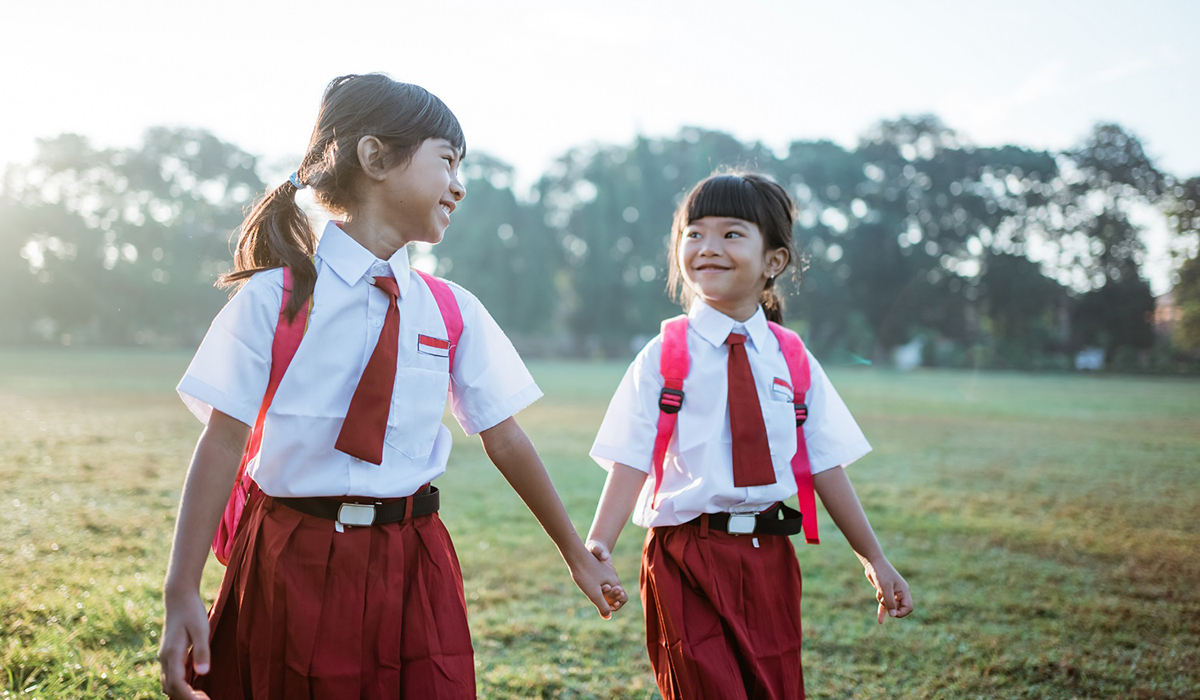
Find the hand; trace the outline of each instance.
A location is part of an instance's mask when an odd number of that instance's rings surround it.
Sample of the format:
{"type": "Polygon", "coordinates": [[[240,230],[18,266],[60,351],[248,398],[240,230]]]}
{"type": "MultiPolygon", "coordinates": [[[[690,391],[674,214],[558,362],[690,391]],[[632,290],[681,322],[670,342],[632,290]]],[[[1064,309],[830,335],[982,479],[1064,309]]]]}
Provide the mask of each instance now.
{"type": "Polygon", "coordinates": [[[572,578],[581,591],[590,599],[604,619],[611,619],[612,608],[607,600],[612,597],[615,602],[621,599],[624,594],[613,589],[619,589],[619,580],[611,563],[602,562],[597,557],[585,555],[575,561],[569,562],[572,578]]]}
{"type": "Polygon", "coordinates": [[[887,560],[883,559],[880,563],[876,564],[869,562],[864,563],[864,572],[867,578],[876,590],[876,598],[879,604],[877,622],[882,625],[886,616],[900,618],[906,616],[914,610],[910,589],[907,583],[887,560]]]}
{"type": "Polygon", "coordinates": [[[207,700],[209,696],[190,687],[186,681],[186,671],[185,667],[189,646],[192,651],[194,668],[197,674],[204,675],[209,671],[210,660],[209,639],[209,628],[206,609],[198,591],[194,591],[175,598],[168,594],[165,598],[166,614],[159,653],[161,690],[173,700],[207,700]]]}
{"type": "MultiPolygon", "coordinates": [[[[602,588],[606,601],[614,612],[620,609],[627,601],[627,596],[619,582],[619,577],[615,585],[602,584],[602,588]]],[[[617,576],[608,546],[595,540],[589,540],[585,545],[599,562],[612,568],[612,576],[617,576]]]]}

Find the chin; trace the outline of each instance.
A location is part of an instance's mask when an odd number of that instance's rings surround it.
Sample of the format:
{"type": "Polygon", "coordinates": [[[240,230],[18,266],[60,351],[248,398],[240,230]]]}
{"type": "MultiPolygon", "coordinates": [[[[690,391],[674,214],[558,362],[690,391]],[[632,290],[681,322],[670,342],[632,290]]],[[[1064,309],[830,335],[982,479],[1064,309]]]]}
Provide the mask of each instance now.
{"type": "Polygon", "coordinates": [[[413,240],[416,242],[426,243],[431,245],[435,245],[441,242],[444,238],[445,230],[439,227],[435,227],[435,228],[419,238],[413,240]]]}

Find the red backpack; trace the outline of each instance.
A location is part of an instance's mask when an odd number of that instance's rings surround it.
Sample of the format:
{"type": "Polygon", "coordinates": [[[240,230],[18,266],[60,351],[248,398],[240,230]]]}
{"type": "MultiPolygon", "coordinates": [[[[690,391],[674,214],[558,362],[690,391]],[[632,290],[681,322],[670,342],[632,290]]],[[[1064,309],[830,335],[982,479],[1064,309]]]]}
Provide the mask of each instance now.
{"type": "MultiPolygon", "coordinates": [[[[807,447],[802,426],[807,418],[806,394],[810,387],[811,379],[808,357],[803,343],[798,334],[774,322],[768,324],[779,343],[787,364],[793,387],[797,432],[797,449],[791,463],[798,489],[798,498],[806,542],[810,544],[818,544],[815,495],[807,447]]],[[[680,316],[663,321],[660,371],[664,379],[664,387],[660,395],[659,407],[660,411],[653,455],[654,485],[652,497],[652,507],[656,506],[658,492],[663,476],[663,465],[668,444],[676,426],[677,416],[684,399],[684,382],[691,368],[687,344],[688,317],[680,316]]]]}
{"type": "MultiPolygon", "coordinates": [[[[269,380],[259,412],[241,461],[233,489],[228,500],[212,544],[212,550],[221,564],[227,564],[241,517],[255,484],[246,472],[247,464],[257,456],[261,445],[262,431],[266,414],[281,380],[296,352],[307,328],[307,323],[313,301],[312,296],[290,321],[285,312],[292,293],[292,276],[290,268],[284,267],[282,303],[272,346],[272,360],[269,380]]],[[[449,341],[449,368],[453,367],[456,348],[463,329],[462,315],[454,293],[445,281],[421,271],[416,271],[429,287],[434,297],[446,327],[449,341]]]]}

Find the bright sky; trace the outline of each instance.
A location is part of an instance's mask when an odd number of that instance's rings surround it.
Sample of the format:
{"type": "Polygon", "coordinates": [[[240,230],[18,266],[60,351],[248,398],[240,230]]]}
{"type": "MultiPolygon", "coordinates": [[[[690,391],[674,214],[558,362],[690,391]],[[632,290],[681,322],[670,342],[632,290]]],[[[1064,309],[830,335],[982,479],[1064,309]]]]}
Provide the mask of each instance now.
{"type": "Polygon", "coordinates": [[[40,0],[6,7],[5,38],[0,44],[0,81],[7,97],[0,111],[0,164],[28,159],[36,139],[69,131],[85,134],[102,146],[135,144],[144,127],[160,124],[202,126],[288,171],[307,143],[323,87],[336,74],[379,70],[430,89],[457,112],[472,150],[484,150],[517,166],[519,182],[529,184],[566,148],[594,141],[626,142],[636,134],[673,135],[682,125],[699,125],[782,148],[792,139],[830,138],[849,147],[877,120],[930,111],[978,144],[1012,143],[1055,149],[1073,145],[1099,120],[1117,121],[1137,134],[1162,167],[1179,176],[1200,175],[1200,94],[1195,89],[1194,67],[1200,64],[1200,3],[1184,0],[1071,0],[983,3],[923,0],[822,3],[791,0],[608,0],[602,3],[543,0],[458,0],[454,3],[346,0],[277,2],[40,0]]]}

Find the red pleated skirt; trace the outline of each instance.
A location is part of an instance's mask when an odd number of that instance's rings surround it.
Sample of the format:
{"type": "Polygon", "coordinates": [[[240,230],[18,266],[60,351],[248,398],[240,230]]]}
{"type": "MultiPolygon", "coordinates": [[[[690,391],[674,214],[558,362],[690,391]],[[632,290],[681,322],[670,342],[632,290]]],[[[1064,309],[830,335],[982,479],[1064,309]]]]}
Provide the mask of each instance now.
{"type": "Polygon", "coordinates": [[[469,633],[460,567],[448,533],[436,514],[400,523],[335,531],[334,522],[297,512],[256,491],[243,514],[222,586],[210,614],[211,672],[192,681],[215,700],[357,700],[364,699],[475,698],[474,656],[469,633]]]}
{"type": "Polygon", "coordinates": [[[641,592],[645,614],[648,653],[664,700],[804,700],[801,660],[801,575],[792,542],[784,536],[757,536],[737,536],[695,525],[651,528],[646,538],[641,569],[641,592]]]}

